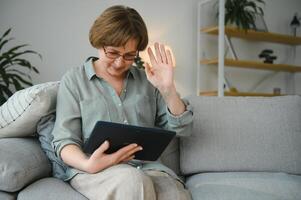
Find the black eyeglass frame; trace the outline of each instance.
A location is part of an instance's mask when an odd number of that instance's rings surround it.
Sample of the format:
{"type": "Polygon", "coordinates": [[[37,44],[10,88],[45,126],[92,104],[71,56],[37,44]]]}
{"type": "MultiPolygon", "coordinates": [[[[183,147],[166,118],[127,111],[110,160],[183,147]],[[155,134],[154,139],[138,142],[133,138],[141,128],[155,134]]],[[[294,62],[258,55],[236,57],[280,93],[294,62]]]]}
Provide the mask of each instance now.
{"type": "Polygon", "coordinates": [[[104,47],[103,47],[105,55],[108,57],[106,58],[113,59],[119,59],[117,58],[121,57],[124,59],[122,60],[129,61],[134,61],[136,57],[137,58],[139,55],[139,51],[137,50],[135,54],[135,55],[127,53],[123,54],[122,55],[117,52],[108,52],[106,48],[104,47]],[[131,57],[126,57],[126,56],[130,56],[131,57]]]}

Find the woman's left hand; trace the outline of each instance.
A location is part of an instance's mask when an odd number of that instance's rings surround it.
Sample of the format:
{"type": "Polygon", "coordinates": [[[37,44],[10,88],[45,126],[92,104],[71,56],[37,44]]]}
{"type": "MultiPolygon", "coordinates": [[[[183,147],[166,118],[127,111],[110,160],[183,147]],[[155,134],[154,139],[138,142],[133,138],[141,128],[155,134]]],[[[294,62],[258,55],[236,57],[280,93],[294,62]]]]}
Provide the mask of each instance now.
{"type": "Polygon", "coordinates": [[[148,81],[155,87],[159,90],[164,99],[167,106],[172,114],[177,115],[182,114],[185,110],[185,106],[184,104],[178,95],[176,89],[174,82],[173,71],[173,65],[172,56],[170,51],[165,49],[164,45],[155,43],[155,50],[156,58],[151,48],[148,48],[148,52],[150,60],[152,67],[147,63],[146,64],[145,69],[148,81]]]}
{"type": "Polygon", "coordinates": [[[172,56],[170,51],[165,49],[165,47],[163,44],[155,43],[155,56],[150,46],[147,50],[150,58],[151,66],[147,63],[146,62],[145,69],[147,77],[147,78],[151,83],[154,87],[158,88],[158,89],[161,93],[165,93],[174,89],[175,89],[173,77],[173,70],[174,65],[172,60],[172,56]]]}

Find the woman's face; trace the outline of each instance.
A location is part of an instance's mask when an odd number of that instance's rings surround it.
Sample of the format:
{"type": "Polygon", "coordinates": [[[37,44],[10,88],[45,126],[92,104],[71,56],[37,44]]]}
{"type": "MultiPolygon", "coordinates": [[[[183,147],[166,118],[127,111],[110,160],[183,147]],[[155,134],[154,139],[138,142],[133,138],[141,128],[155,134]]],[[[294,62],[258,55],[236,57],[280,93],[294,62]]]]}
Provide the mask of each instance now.
{"type": "Polygon", "coordinates": [[[102,65],[105,69],[107,74],[113,77],[118,78],[123,78],[126,73],[133,63],[135,58],[137,54],[137,44],[136,40],[132,39],[130,39],[125,45],[120,47],[106,46],[100,49],[99,50],[99,57],[103,65],[102,65]]]}

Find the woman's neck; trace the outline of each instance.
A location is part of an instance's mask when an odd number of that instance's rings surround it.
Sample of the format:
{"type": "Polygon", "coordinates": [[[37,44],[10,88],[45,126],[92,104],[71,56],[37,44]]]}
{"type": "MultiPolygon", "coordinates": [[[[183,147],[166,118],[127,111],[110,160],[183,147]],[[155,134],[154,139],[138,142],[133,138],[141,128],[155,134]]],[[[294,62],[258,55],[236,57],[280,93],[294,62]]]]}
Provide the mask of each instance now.
{"type": "Polygon", "coordinates": [[[104,79],[107,83],[113,87],[116,93],[117,93],[119,97],[123,88],[123,84],[126,74],[126,73],[120,76],[112,76],[108,73],[107,73],[105,65],[101,65],[103,64],[100,62],[95,61],[93,64],[93,67],[97,77],[100,77],[104,79]]]}
{"type": "Polygon", "coordinates": [[[99,60],[98,60],[93,63],[93,67],[96,74],[96,76],[100,77],[104,79],[109,82],[111,81],[118,82],[122,82],[126,76],[126,73],[124,73],[119,76],[113,76],[108,73],[106,69],[107,68],[105,63],[103,63],[99,60]]]}

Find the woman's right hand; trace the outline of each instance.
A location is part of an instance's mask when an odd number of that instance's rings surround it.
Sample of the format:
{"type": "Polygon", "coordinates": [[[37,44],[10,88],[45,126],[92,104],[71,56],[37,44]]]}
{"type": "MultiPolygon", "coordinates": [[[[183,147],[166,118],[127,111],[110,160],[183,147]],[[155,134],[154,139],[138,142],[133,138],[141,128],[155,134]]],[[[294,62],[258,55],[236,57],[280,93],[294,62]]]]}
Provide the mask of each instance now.
{"type": "Polygon", "coordinates": [[[102,170],[117,164],[124,162],[126,162],[133,159],[135,153],[142,150],[142,147],[137,145],[138,144],[131,144],[126,146],[111,154],[106,154],[105,152],[109,147],[109,143],[110,142],[106,141],[102,144],[101,144],[99,148],[94,151],[92,155],[88,158],[86,165],[86,169],[85,171],[89,173],[96,173],[102,170]]]}

